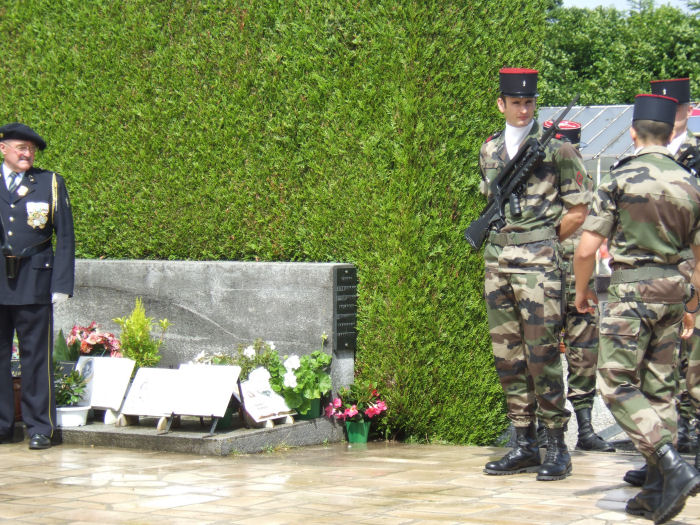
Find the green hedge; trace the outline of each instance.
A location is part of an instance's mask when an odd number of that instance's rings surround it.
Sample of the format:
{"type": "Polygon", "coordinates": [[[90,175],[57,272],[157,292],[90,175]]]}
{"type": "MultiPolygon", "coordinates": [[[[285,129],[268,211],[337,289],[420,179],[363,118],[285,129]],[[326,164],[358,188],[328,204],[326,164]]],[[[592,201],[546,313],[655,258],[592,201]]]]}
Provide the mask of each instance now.
{"type": "Polygon", "coordinates": [[[65,174],[74,207],[79,257],[293,261],[342,261],[357,264],[360,280],[358,374],[378,381],[391,409],[385,425],[389,435],[473,443],[489,443],[505,426],[502,394],[494,373],[482,296],[482,258],[470,252],[461,232],[484,205],[478,193],[478,148],[483,138],[503,124],[495,105],[499,67],[537,64],[544,25],[544,1],[484,0],[461,2],[303,0],[150,2],[146,1],[29,0],[3,3],[0,26],[4,38],[2,120],[30,123],[50,144],[36,164],[65,174]]]}

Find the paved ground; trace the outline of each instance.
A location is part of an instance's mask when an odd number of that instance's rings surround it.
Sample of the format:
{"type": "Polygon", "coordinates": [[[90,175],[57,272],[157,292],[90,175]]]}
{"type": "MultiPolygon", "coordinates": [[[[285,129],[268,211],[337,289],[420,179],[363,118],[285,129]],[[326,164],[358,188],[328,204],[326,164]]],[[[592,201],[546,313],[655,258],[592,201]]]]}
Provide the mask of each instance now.
{"type": "MultiPolygon", "coordinates": [[[[505,449],[433,445],[413,445],[382,442],[350,446],[346,443],[265,452],[261,454],[218,457],[66,445],[42,451],[29,451],[26,442],[0,446],[0,463],[4,475],[0,481],[0,522],[31,524],[103,524],[120,523],[145,524],[339,524],[343,523],[380,524],[555,524],[600,525],[652,523],[642,519],[633,519],[624,513],[625,502],[637,491],[620,480],[625,471],[640,464],[638,454],[573,453],[574,473],[564,481],[538,483],[531,474],[498,477],[482,475],[482,464],[502,454],[505,449]]],[[[673,524],[700,525],[700,497],[692,498],[673,524]]]]}

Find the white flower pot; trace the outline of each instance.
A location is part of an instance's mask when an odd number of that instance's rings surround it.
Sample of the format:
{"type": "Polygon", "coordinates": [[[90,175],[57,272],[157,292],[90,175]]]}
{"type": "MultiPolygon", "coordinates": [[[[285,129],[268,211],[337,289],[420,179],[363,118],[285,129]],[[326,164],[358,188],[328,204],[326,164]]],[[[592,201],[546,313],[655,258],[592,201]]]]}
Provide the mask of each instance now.
{"type": "Polygon", "coordinates": [[[82,426],[86,424],[87,417],[90,407],[88,406],[65,406],[56,408],[57,416],[57,425],[60,427],[69,427],[82,426]]]}

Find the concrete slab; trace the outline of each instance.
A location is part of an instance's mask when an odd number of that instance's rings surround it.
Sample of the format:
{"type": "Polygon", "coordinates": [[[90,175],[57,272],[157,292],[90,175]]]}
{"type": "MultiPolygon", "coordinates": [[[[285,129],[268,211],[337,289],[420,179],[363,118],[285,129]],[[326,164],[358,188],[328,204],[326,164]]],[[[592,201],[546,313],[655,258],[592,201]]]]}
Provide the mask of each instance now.
{"type": "Polygon", "coordinates": [[[223,456],[242,453],[255,453],[282,447],[315,445],[326,443],[338,442],[344,439],[343,426],[326,418],[296,421],[292,424],[277,424],[272,428],[263,428],[253,429],[245,428],[235,415],[231,431],[217,431],[210,436],[211,420],[206,417],[202,423],[199,418],[183,417],[179,426],[166,433],[162,433],[157,430],[158,418],[140,418],[138,425],[122,427],[96,422],[83,426],[59,429],[59,433],[64,444],[159,451],[205,455],[223,456]]]}

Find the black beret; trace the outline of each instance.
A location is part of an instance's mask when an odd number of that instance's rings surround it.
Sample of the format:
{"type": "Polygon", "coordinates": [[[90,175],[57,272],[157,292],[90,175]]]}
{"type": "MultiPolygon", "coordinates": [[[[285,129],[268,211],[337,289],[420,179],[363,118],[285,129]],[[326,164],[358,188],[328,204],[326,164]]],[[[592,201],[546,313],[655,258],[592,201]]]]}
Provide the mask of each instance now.
{"type": "Polygon", "coordinates": [[[32,142],[36,145],[39,150],[44,150],[47,145],[43,138],[40,136],[32,129],[30,127],[20,123],[11,123],[0,127],[0,140],[14,139],[17,140],[24,140],[32,142]]]}
{"type": "MultiPolygon", "coordinates": [[[[558,129],[558,134],[567,138],[573,145],[578,146],[581,141],[581,123],[573,121],[562,120],[557,127],[558,129]]],[[[543,128],[547,129],[551,127],[553,123],[553,120],[548,120],[543,123],[543,128]]]]}
{"type": "Polygon", "coordinates": [[[639,120],[649,120],[668,123],[672,125],[675,123],[675,118],[678,101],[674,98],[662,95],[646,94],[640,94],[635,97],[635,101],[632,121],[639,120]]]}
{"type": "Polygon", "coordinates": [[[517,97],[537,97],[537,80],[538,72],[537,70],[521,68],[502,68],[499,72],[499,77],[500,91],[503,95],[517,97]]]}
{"type": "Polygon", "coordinates": [[[676,98],[680,104],[690,103],[690,85],[689,78],[677,78],[679,79],[656,80],[650,82],[652,94],[668,96],[669,97],[676,98]]]}

